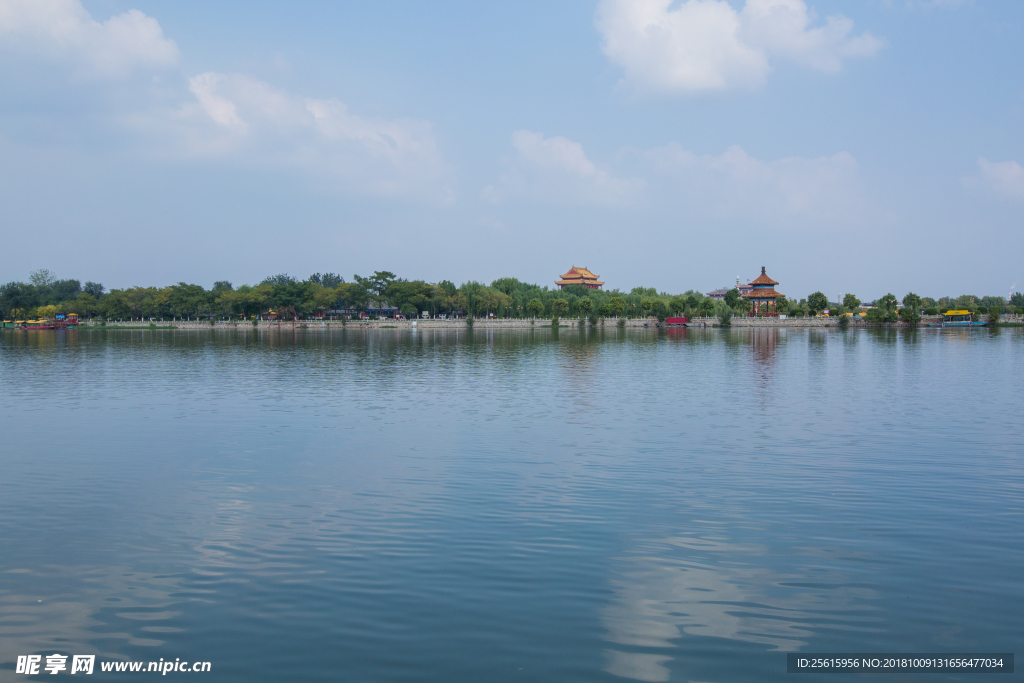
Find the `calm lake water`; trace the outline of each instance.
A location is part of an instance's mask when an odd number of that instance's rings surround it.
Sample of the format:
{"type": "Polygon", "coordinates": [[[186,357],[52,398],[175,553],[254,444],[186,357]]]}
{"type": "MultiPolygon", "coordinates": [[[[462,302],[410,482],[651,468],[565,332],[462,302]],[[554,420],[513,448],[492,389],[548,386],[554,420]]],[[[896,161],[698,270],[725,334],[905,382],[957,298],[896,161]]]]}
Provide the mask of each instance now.
{"type": "MultiPolygon", "coordinates": [[[[0,336],[0,680],[31,680],[14,673],[17,654],[94,654],[103,659],[211,661],[212,673],[167,675],[213,681],[787,681],[785,652],[1021,652],[1024,617],[1024,330],[608,330],[248,332],[125,331],[5,332],[0,336]]],[[[974,680],[976,676],[902,676],[875,680],[974,680]]],[[[135,680],[128,674],[101,674],[97,680],[135,680]]]]}

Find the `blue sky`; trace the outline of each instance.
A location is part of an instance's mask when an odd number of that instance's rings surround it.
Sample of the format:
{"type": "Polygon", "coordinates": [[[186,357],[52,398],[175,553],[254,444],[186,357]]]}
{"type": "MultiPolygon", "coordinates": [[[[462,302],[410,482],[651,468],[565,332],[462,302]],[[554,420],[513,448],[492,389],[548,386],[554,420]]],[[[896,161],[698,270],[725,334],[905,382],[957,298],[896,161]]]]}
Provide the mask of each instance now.
{"type": "Polygon", "coordinates": [[[757,275],[764,264],[787,296],[853,291],[865,299],[912,290],[924,295],[1004,293],[1024,286],[1024,169],[1024,4],[1013,2],[804,2],[800,0],[613,0],[549,3],[319,3],[0,0],[0,228],[0,280],[25,279],[35,267],[113,287],[221,280],[253,283],[272,273],[392,271],[409,278],[489,281],[503,275],[548,285],[571,265],[587,265],[612,287],[706,290],[757,275]]]}

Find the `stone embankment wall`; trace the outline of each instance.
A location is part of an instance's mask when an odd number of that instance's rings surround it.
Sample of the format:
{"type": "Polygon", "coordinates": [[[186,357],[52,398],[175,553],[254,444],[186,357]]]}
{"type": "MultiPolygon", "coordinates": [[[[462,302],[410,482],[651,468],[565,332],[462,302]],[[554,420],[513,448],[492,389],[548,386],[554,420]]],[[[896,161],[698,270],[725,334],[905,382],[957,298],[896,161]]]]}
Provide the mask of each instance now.
{"type": "MultiPolygon", "coordinates": [[[[445,329],[449,328],[464,329],[468,327],[465,319],[419,319],[417,320],[369,320],[348,322],[307,320],[294,323],[295,328],[312,330],[325,329],[367,329],[384,328],[407,329],[445,329]]],[[[251,323],[218,321],[211,325],[209,321],[137,321],[111,322],[107,324],[114,328],[126,327],[148,329],[154,325],[160,328],[174,327],[179,329],[206,330],[212,329],[245,331],[252,330],[269,330],[286,329],[291,330],[293,326],[292,322],[278,322],[260,321],[255,326],[251,323]]],[[[474,319],[473,329],[518,328],[537,328],[550,327],[551,319],[537,319],[533,321],[526,319],[474,319]]],[[[643,327],[645,323],[652,327],[656,321],[634,319],[625,321],[627,327],[643,327]]],[[[581,326],[580,320],[562,318],[559,326],[575,328],[581,326]]],[[[99,324],[82,323],[81,327],[93,329],[103,329],[99,324]]],[[[615,320],[609,319],[605,322],[605,326],[615,326],[615,320]]]]}
{"type": "Polygon", "coordinates": [[[809,327],[824,327],[839,326],[839,318],[789,318],[782,320],[775,318],[761,318],[733,317],[731,320],[731,327],[768,327],[777,328],[800,327],[804,328],[809,327]]]}
{"type": "MultiPolygon", "coordinates": [[[[467,329],[467,322],[463,319],[420,319],[416,320],[341,321],[301,321],[294,324],[294,328],[311,330],[326,329],[450,329],[467,329]]],[[[251,323],[218,321],[211,325],[209,321],[137,321],[108,322],[112,328],[126,327],[148,329],[153,325],[162,328],[172,326],[178,329],[203,330],[233,330],[238,331],[292,329],[293,323],[261,321],[255,325],[251,323]]],[[[823,318],[782,320],[766,318],[739,318],[733,317],[732,327],[819,327],[839,325],[836,320],[823,318]]],[[[533,321],[524,319],[475,319],[473,329],[494,329],[541,328],[550,327],[551,319],[537,319],[533,321]]],[[[625,328],[654,328],[658,326],[657,319],[637,319],[623,319],[625,328]]],[[[719,318],[691,318],[690,326],[719,326],[719,318]]],[[[563,327],[575,328],[590,325],[585,321],[561,318],[559,324],[563,327]]],[[[609,318],[600,323],[605,327],[618,327],[616,319],[609,318]]],[[[103,329],[99,324],[83,323],[82,328],[103,329]]]]}
{"type": "MultiPolygon", "coordinates": [[[[466,329],[467,324],[465,319],[419,319],[415,320],[342,321],[302,321],[294,324],[295,328],[311,330],[326,329],[368,329],[383,328],[406,329],[466,329]]],[[[109,322],[110,327],[127,327],[147,329],[154,325],[165,328],[171,326],[179,329],[202,330],[233,330],[237,331],[291,329],[293,324],[262,321],[255,325],[251,323],[219,321],[212,325],[207,321],[173,321],[153,322],[137,321],[109,322]]],[[[732,317],[731,328],[794,328],[839,327],[839,318],[791,318],[787,319],[732,317]]],[[[475,319],[473,329],[496,329],[539,328],[550,327],[551,320],[541,318],[533,321],[524,319],[475,319]]],[[[869,324],[862,320],[851,320],[848,327],[909,327],[924,326],[925,322],[914,324],[901,322],[884,324],[869,324]]],[[[631,328],[654,328],[658,326],[655,319],[624,319],[624,326],[631,328]]],[[[719,318],[690,318],[690,326],[719,326],[719,318]]],[[[589,325],[586,321],[562,318],[559,324],[564,327],[574,328],[589,325]]],[[[599,323],[605,327],[617,327],[617,321],[611,317],[599,323]]],[[[82,323],[83,328],[103,329],[98,323],[82,323]]],[[[1011,321],[1009,316],[1004,316],[1004,320],[1011,321]]]]}

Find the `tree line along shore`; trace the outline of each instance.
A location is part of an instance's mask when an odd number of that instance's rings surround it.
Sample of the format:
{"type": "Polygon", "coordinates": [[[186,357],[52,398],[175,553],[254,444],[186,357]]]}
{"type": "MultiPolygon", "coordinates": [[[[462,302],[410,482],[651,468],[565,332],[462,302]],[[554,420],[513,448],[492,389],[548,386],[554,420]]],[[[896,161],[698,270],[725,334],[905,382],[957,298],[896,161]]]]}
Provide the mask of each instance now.
{"type": "MultiPolygon", "coordinates": [[[[229,281],[216,281],[210,289],[182,282],[166,287],[136,287],[108,290],[100,283],[58,278],[46,268],[33,272],[28,282],[12,281],[0,286],[0,311],[6,319],[45,318],[61,314],[76,314],[82,319],[121,320],[229,319],[252,320],[264,319],[283,308],[293,309],[298,318],[423,316],[525,318],[550,317],[659,317],[675,316],[728,318],[748,315],[752,305],[735,288],[717,300],[693,289],[676,295],[641,286],[625,291],[591,289],[576,285],[557,290],[505,277],[486,284],[470,280],[458,286],[446,279],[435,283],[401,278],[385,270],[366,277],[354,275],[350,282],[336,273],[316,273],[303,280],[284,274],[270,276],[258,284],[234,286],[229,281]]],[[[862,313],[869,322],[917,322],[922,314],[936,315],[949,309],[968,310],[978,315],[1024,314],[1024,294],[1017,292],[1010,297],[965,295],[930,298],[908,293],[900,299],[890,293],[872,302],[867,309],[854,294],[846,294],[842,301],[831,301],[820,290],[798,300],[778,299],[775,309],[792,317],[862,313]]]]}

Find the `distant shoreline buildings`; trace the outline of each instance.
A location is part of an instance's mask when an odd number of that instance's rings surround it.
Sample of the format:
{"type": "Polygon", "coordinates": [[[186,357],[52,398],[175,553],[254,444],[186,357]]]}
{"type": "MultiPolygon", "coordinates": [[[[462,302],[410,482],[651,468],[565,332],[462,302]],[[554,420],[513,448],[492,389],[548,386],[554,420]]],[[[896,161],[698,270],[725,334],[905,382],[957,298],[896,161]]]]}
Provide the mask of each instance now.
{"type": "MultiPolygon", "coordinates": [[[[734,288],[738,290],[741,297],[749,293],[754,288],[749,279],[748,279],[746,284],[741,284],[739,276],[737,276],[734,288]]],[[[708,297],[715,300],[724,300],[726,293],[733,288],[720,288],[704,294],[708,297]]]]}

